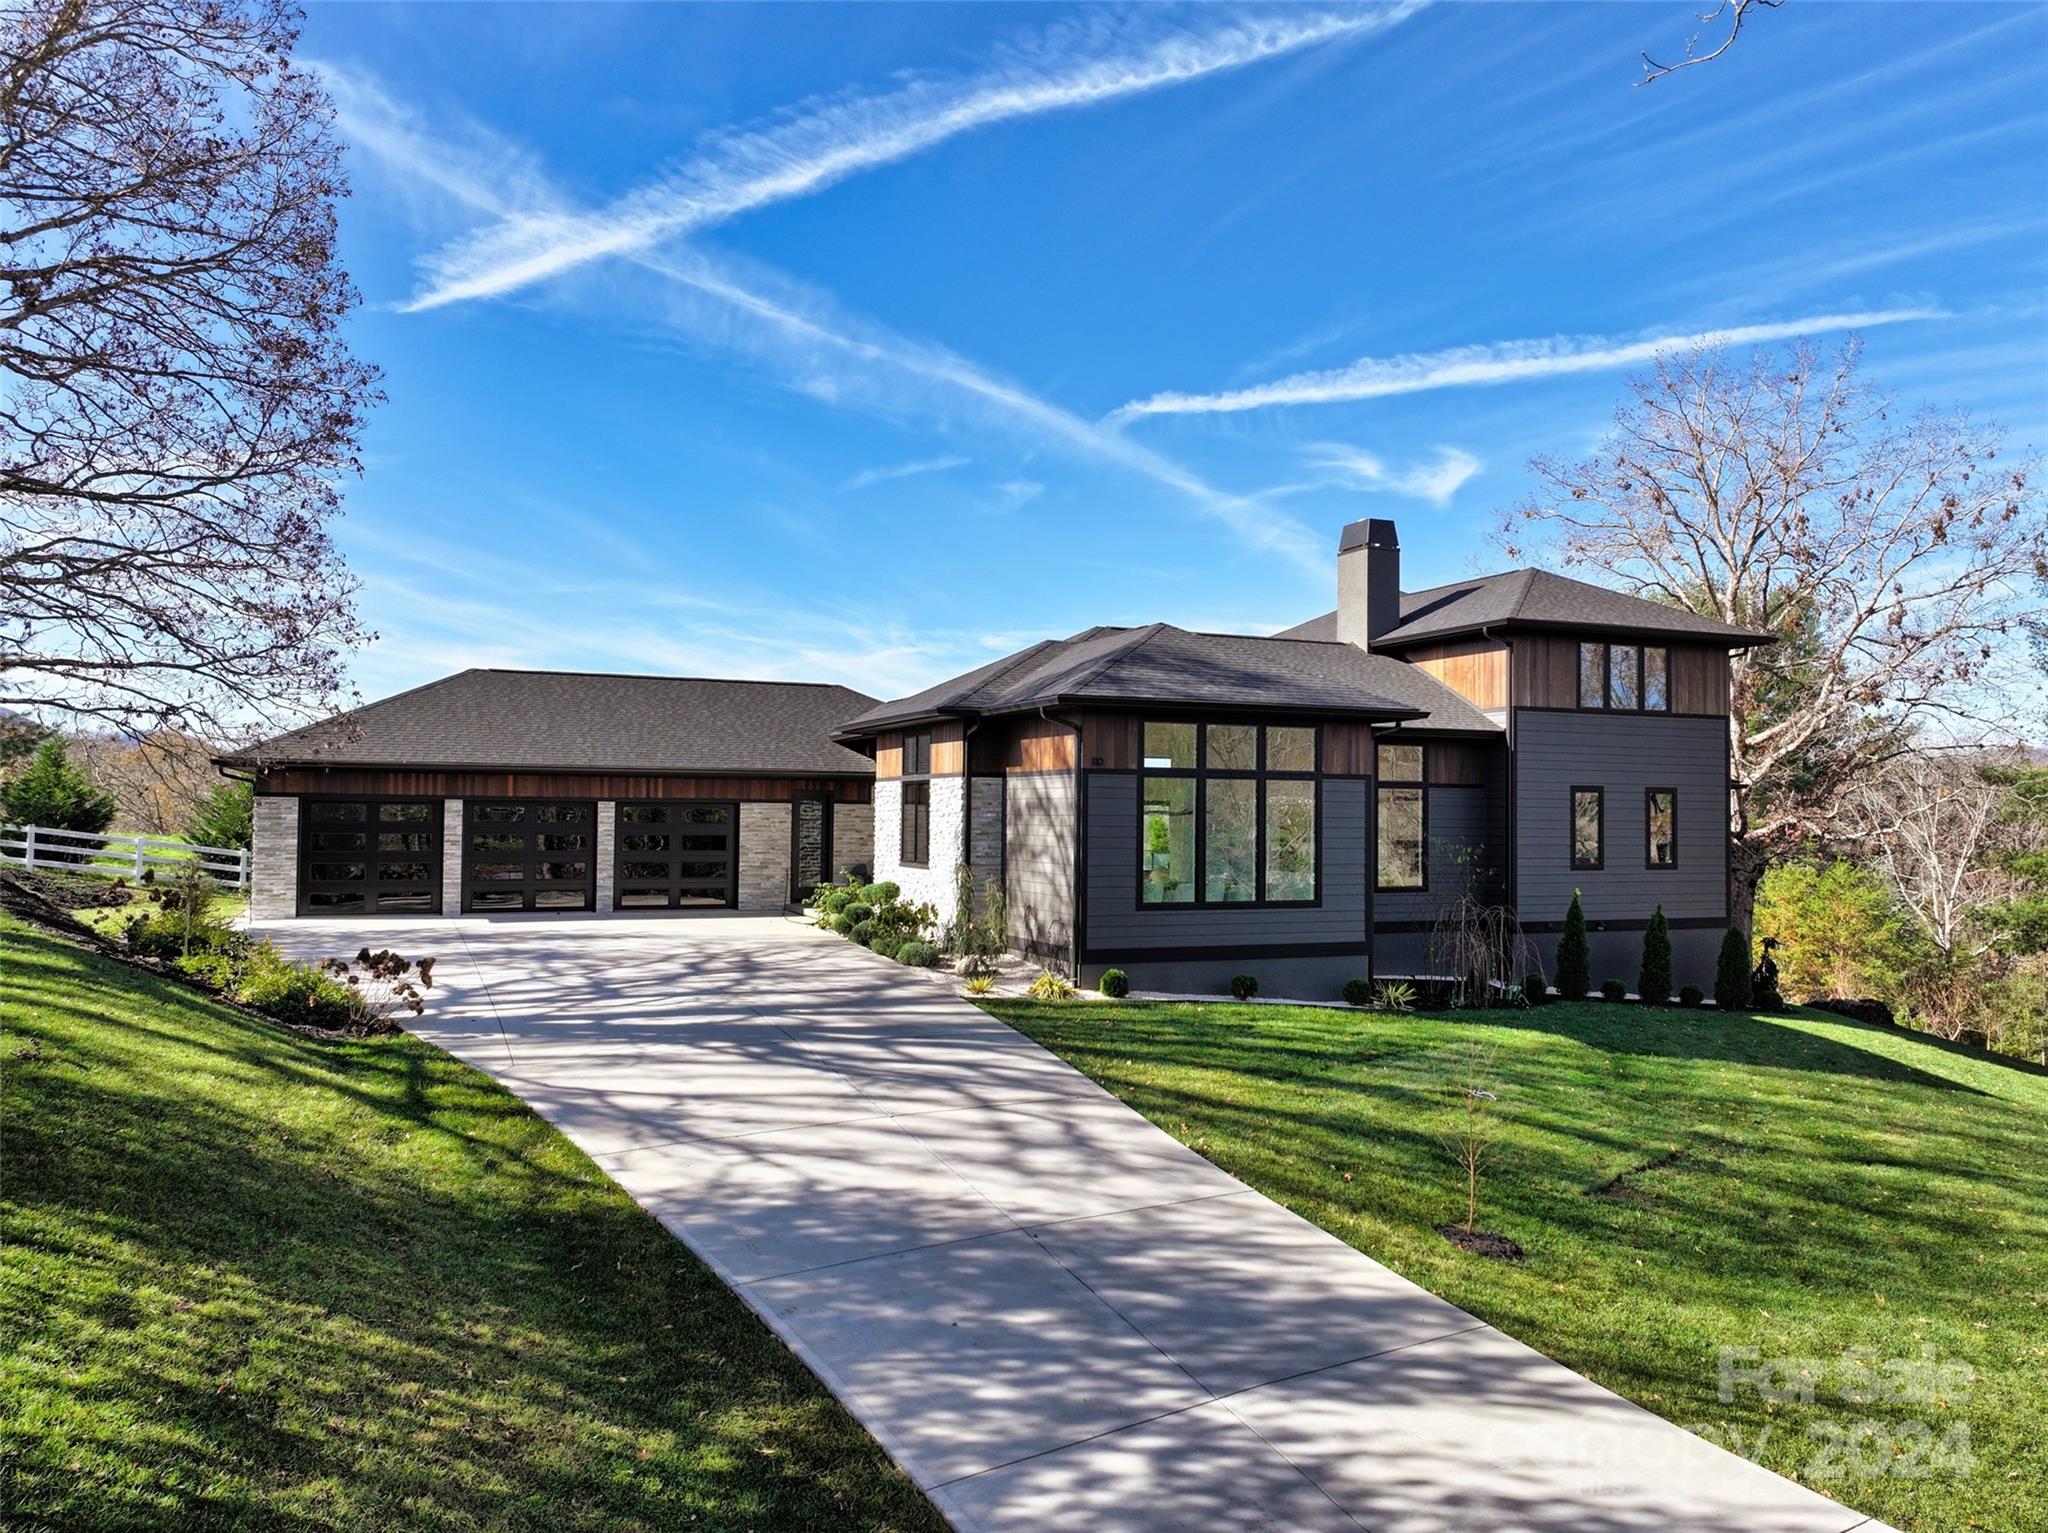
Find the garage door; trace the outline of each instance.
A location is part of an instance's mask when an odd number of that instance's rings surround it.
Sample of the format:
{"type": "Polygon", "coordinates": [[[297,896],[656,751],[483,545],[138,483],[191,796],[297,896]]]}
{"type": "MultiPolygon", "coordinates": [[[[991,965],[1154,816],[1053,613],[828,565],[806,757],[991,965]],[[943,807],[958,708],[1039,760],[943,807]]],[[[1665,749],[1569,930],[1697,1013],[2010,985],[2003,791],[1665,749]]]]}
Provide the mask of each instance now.
{"type": "Polygon", "coordinates": [[[470,912],[591,910],[594,906],[596,805],[590,801],[526,800],[467,800],[464,820],[463,909],[470,912]]]}
{"type": "Polygon", "coordinates": [[[302,801],[298,910],[303,915],[435,914],[440,910],[442,805],[440,800],[309,798],[302,801]]]}
{"type": "Polygon", "coordinates": [[[736,805],[657,802],[618,804],[615,847],[614,898],[617,909],[728,907],[736,906],[736,805]]]}

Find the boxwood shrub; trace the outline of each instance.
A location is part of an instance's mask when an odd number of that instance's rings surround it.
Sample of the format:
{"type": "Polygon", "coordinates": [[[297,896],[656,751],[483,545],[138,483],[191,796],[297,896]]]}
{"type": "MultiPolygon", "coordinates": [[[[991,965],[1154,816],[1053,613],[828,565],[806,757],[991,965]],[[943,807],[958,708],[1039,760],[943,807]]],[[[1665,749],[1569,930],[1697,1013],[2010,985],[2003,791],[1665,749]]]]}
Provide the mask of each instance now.
{"type": "Polygon", "coordinates": [[[862,902],[870,906],[886,904],[895,901],[900,895],[900,885],[893,881],[882,881],[864,886],[859,892],[859,897],[862,902]]]}
{"type": "Polygon", "coordinates": [[[1605,999],[1611,1002],[1618,1002],[1623,1000],[1627,993],[1625,984],[1621,980],[1612,978],[1602,983],[1601,992],[1605,999]]]}
{"type": "Polygon", "coordinates": [[[1370,981],[1361,977],[1346,981],[1342,990],[1343,998],[1347,1004],[1358,1007],[1364,1007],[1372,1002],[1374,991],[1370,981]]]}
{"type": "Polygon", "coordinates": [[[938,959],[938,950],[931,944],[917,939],[903,942],[894,955],[897,961],[907,966],[926,968],[934,966],[938,959]]]}
{"type": "Polygon", "coordinates": [[[850,904],[841,912],[851,925],[857,926],[872,919],[874,912],[873,907],[864,901],[857,901],[850,904]]]}
{"type": "Polygon", "coordinates": [[[1259,990],[1259,983],[1255,975],[1248,974],[1240,974],[1233,977],[1229,983],[1230,994],[1237,1000],[1244,1001],[1256,996],[1259,990]]]}
{"type": "Polygon", "coordinates": [[[862,920],[853,924],[848,933],[850,940],[862,946],[869,946],[877,932],[872,920],[862,920]]]}
{"type": "Polygon", "coordinates": [[[1099,982],[1099,989],[1102,994],[1111,998],[1120,999],[1129,996],[1130,985],[1127,973],[1120,969],[1113,968],[1105,970],[1099,982]]]}

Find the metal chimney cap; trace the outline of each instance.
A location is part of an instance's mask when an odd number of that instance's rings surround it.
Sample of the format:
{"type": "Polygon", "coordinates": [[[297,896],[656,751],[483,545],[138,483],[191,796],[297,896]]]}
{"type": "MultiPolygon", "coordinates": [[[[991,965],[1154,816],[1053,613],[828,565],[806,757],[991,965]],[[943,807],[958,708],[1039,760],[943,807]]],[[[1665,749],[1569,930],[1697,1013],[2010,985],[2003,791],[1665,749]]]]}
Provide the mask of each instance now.
{"type": "Polygon", "coordinates": [[[1364,547],[1387,549],[1399,549],[1396,522],[1390,519],[1366,519],[1349,523],[1341,531],[1338,550],[1340,554],[1364,547]]]}

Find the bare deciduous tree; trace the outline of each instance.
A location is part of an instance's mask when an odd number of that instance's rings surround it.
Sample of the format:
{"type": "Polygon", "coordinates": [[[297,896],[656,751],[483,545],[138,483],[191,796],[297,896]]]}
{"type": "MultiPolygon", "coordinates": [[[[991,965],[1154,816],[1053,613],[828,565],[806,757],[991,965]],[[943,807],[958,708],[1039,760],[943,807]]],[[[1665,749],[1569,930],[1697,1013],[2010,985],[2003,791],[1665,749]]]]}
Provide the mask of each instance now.
{"type": "Polygon", "coordinates": [[[1780,637],[1777,644],[1737,652],[1733,664],[1731,910],[1747,929],[1757,880],[1776,855],[1834,830],[1843,795],[1867,771],[1908,749],[1931,720],[1997,722],[2020,706],[2010,689],[2031,684],[2022,665],[1993,666],[2032,613],[2032,584],[2048,567],[2048,533],[2031,461],[2003,462],[1998,432],[1931,411],[1899,419],[1888,400],[1856,381],[1859,350],[1853,341],[1825,364],[1808,344],[1738,360],[1716,350],[1669,357],[1636,380],[1597,456],[1577,463],[1537,459],[1538,492],[1502,517],[1501,539],[1520,561],[1524,534],[1543,536],[1552,559],[1598,570],[1650,598],[1780,637]]]}
{"type": "Polygon", "coordinates": [[[338,327],[358,298],[336,256],[334,205],[345,192],[329,100],[314,77],[291,63],[298,18],[276,0],[17,0],[0,13],[0,528],[0,708],[54,710],[140,734],[167,728],[213,737],[326,705],[343,686],[340,651],[365,639],[353,613],[354,584],[327,535],[341,475],[355,471],[363,414],[377,400],[374,371],[351,356],[338,327]]]}
{"type": "Polygon", "coordinates": [[[1734,44],[1751,12],[1757,9],[1777,9],[1785,0],[1720,0],[1713,9],[1696,16],[1701,28],[1688,39],[1683,57],[1675,63],[1661,65],[1646,52],[1641,55],[1646,75],[1637,84],[1642,87],[1684,69],[1711,62],[1727,52],[1734,44]],[[1698,51],[1701,39],[1707,29],[1721,22],[1726,17],[1726,34],[1705,54],[1698,51]]]}
{"type": "Polygon", "coordinates": [[[1990,937],[1971,918],[1991,903],[2011,896],[2016,885],[2001,856],[2014,823],[2005,812],[2008,790],[1986,776],[1977,760],[1955,754],[1913,751],[1895,758],[1854,785],[1845,796],[1842,833],[1857,846],[1863,859],[1884,876],[1894,893],[1945,957],[1987,949],[1990,937]]]}

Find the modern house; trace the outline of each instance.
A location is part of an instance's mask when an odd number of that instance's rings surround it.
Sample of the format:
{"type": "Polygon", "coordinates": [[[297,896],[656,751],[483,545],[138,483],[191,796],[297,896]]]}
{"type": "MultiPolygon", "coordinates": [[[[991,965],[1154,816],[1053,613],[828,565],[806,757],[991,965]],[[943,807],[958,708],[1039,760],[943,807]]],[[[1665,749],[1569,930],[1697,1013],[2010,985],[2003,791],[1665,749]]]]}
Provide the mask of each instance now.
{"type": "Polygon", "coordinates": [[[1217,991],[1237,972],[1257,972],[1267,993],[1326,997],[1354,977],[1429,973],[1431,927],[1460,893],[1513,907],[1532,936],[1558,931],[1574,888],[1582,891],[1598,977],[1633,978],[1642,929],[1661,903],[1672,926],[1676,982],[1708,984],[1727,911],[1729,654],[1770,637],[1534,569],[1403,593],[1394,524],[1374,519],[1345,527],[1337,556],[1337,610],[1270,637],[1193,633],[1166,625],[1098,629],[1040,643],[916,694],[881,704],[840,687],[472,670],[222,760],[257,784],[256,916],[782,906],[840,868],[863,870],[950,915],[959,864],[1005,889],[1015,947],[1088,981],[1117,966],[1140,988],[1217,991]]]}

